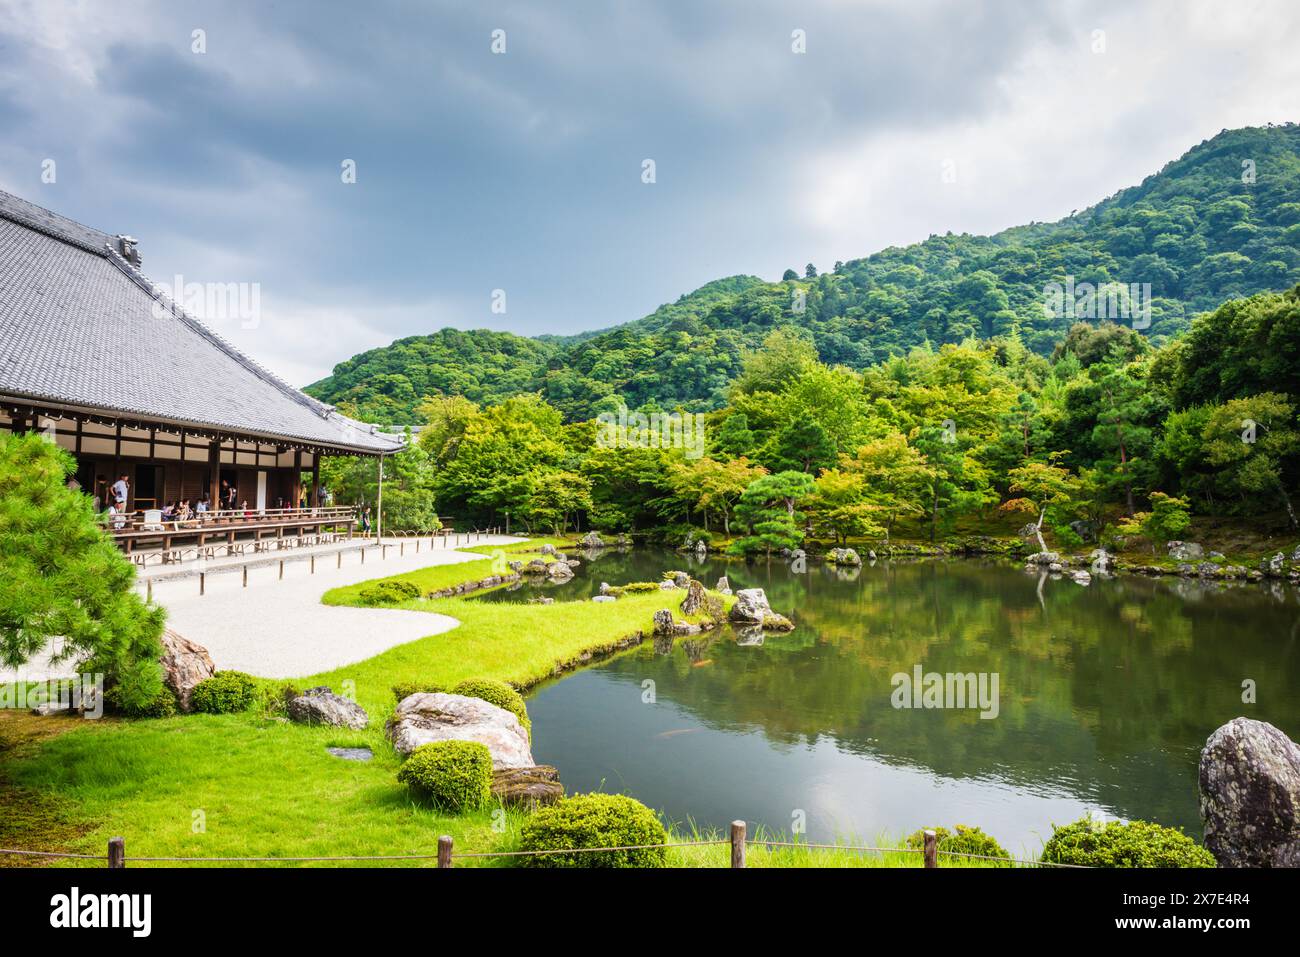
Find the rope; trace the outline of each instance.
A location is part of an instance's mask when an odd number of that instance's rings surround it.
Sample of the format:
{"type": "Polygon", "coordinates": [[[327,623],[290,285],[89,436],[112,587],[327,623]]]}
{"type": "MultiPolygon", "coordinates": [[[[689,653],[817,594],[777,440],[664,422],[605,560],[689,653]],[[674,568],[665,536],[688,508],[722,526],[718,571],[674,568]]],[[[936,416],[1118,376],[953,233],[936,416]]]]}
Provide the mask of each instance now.
{"type": "MultiPolygon", "coordinates": [[[[156,856],[126,856],[123,861],[166,863],[290,863],[437,859],[436,854],[305,856],[278,857],[262,856],[214,857],[156,856]]],[[[585,848],[566,848],[525,851],[471,852],[453,853],[453,858],[475,859],[479,858],[543,856],[557,854],[609,852],[664,848],[695,848],[731,844],[729,838],[720,840],[585,848]]],[[[761,839],[746,839],[746,845],[860,852],[918,854],[924,853],[923,849],[810,843],[761,839]]],[[[1087,866],[1007,858],[941,850],[937,853],[945,856],[990,861],[1022,866],[1091,869],[1087,866]]],[[[7,848],[0,848],[2,854],[64,859],[107,860],[103,855],[37,851],[7,848]]]]}

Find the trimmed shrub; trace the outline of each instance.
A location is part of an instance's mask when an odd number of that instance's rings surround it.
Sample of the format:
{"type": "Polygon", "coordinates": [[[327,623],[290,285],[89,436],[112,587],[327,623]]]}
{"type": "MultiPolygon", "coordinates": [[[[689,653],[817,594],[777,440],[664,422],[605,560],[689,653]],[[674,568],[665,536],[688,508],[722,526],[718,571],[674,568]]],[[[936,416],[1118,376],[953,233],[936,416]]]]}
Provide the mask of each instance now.
{"type": "Polygon", "coordinates": [[[1053,836],[1045,845],[1040,859],[1045,862],[1108,868],[1163,867],[1216,867],[1216,862],[1211,853],[1179,830],[1144,821],[1121,822],[1115,821],[1103,823],[1086,815],[1080,820],[1061,827],[1054,826],[1053,836]]]}
{"type": "Polygon", "coordinates": [[[258,685],[256,679],[244,673],[235,671],[219,671],[195,686],[191,693],[191,706],[194,711],[213,714],[237,713],[247,711],[256,703],[258,696],[258,685]]]}
{"type": "MultiPolygon", "coordinates": [[[[942,827],[928,828],[936,832],[938,850],[954,854],[969,854],[989,857],[1010,858],[1010,856],[992,836],[985,833],[978,827],[956,824],[953,833],[942,827]]],[[[907,845],[912,848],[924,848],[924,828],[908,836],[907,845]]],[[[963,858],[950,858],[951,862],[960,863],[963,858]]]]}
{"type": "MultiPolygon", "coordinates": [[[[666,831],[654,812],[642,803],[623,795],[593,793],[564,798],[552,805],[537,810],[522,826],[520,834],[520,850],[530,851],[663,844],[667,841],[666,831]]],[[[663,867],[666,863],[666,850],[661,846],[642,849],[568,854],[556,853],[521,858],[523,865],[536,867],[635,868],[663,867]]]]}
{"type": "Polygon", "coordinates": [[[633,594],[638,593],[646,593],[658,591],[660,587],[658,583],[652,582],[635,582],[622,586],[624,592],[633,594]]]}
{"type": "Polygon", "coordinates": [[[492,760],[488,748],[480,742],[449,740],[422,745],[413,751],[398,772],[397,779],[417,795],[430,801],[439,808],[455,813],[477,810],[490,802],[493,773],[492,760]]]}
{"type": "Polygon", "coordinates": [[[420,589],[413,582],[395,579],[378,582],[360,589],[357,595],[357,602],[362,605],[371,606],[394,605],[420,597],[420,589]]]}
{"type": "Polygon", "coordinates": [[[531,724],[523,697],[508,683],[494,679],[468,679],[457,684],[452,690],[452,694],[478,698],[515,714],[527,732],[531,741],[531,724]]]}
{"type": "Polygon", "coordinates": [[[392,692],[399,703],[407,697],[419,693],[441,693],[446,691],[445,687],[433,683],[412,681],[410,682],[400,682],[392,687],[392,692]]]}

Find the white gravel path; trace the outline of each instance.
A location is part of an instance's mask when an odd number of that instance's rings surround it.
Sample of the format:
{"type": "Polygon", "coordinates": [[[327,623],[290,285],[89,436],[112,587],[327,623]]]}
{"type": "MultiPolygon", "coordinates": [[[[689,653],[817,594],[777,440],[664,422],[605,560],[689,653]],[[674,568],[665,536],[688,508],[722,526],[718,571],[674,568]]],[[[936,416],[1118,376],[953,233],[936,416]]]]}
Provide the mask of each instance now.
{"type": "MultiPolygon", "coordinates": [[[[426,538],[418,555],[409,540],[403,557],[399,557],[396,539],[388,541],[387,559],[381,560],[379,548],[367,548],[364,565],[358,552],[344,552],[341,570],[332,556],[317,559],[315,574],[309,574],[308,562],[286,561],[283,581],[278,579],[278,564],[249,569],[247,589],[238,571],[207,575],[204,595],[199,596],[197,577],[156,583],[153,587],[153,599],[168,610],[168,627],[207,648],[218,669],[237,670],[272,679],[299,677],[361,661],[398,645],[455,628],[460,622],[446,615],[399,610],[325,606],[319,600],[328,589],[423,568],[484,559],[481,554],[440,547],[431,550],[426,538]]],[[[18,675],[0,670],[0,684],[18,677],[34,681],[69,674],[70,667],[50,667],[47,661],[34,659],[18,675]]],[[[485,535],[473,545],[508,544],[526,540],[516,537],[485,535]]]]}

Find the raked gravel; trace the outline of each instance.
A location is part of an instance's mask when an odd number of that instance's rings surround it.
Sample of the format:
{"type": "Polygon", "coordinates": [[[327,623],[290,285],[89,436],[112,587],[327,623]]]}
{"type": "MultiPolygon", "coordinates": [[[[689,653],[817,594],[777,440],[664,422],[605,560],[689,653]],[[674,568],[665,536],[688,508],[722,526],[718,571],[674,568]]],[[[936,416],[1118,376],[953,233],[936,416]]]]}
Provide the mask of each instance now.
{"type": "MultiPolygon", "coordinates": [[[[331,588],[433,566],[481,560],[486,556],[439,545],[432,548],[426,538],[418,555],[408,539],[404,556],[399,556],[398,540],[390,539],[385,560],[378,547],[367,548],[364,565],[357,551],[344,552],[340,570],[333,554],[317,557],[315,574],[310,574],[307,561],[285,561],[283,581],[279,579],[279,562],[249,569],[246,589],[239,570],[207,575],[204,594],[199,596],[197,577],[153,583],[153,599],[167,610],[168,627],[207,648],[217,668],[272,678],[300,677],[358,662],[401,644],[448,631],[460,623],[447,615],[402,610],[325,606],[320,599],[331,588]]],[[[0,683],[19,677],[37,681],[72,673],[69,666],[52,666],[40,655],[17,673],[0,670],[0,683]]],[[[509,544],[526,540],[516,537],[485,535],[473,545],[509,544]]]]}

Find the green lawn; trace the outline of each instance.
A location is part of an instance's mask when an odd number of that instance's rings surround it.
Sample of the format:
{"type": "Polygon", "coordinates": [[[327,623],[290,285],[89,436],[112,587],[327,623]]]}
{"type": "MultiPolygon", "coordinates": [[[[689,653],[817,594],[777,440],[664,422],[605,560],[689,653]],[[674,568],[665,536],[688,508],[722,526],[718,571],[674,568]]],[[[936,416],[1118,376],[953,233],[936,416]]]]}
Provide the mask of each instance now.
{"type": "MultiPolygon", "coordinates": [[[[303,726],[257,715],[193,715],[153,720],[34,718],[24,713],[0,712],[0,846],[102,854],[109,837],[124,836],[128,857],[276,857],[358,855],[435,854],[438,835],[450,834],[461,852],[513,849],[522,815],[515,812],[449,816],[412,802],[395,778],[400,761],[383,736],[382,725],[395,706],[391,685],[408,680],[448,685],[469,677],[496,677],[525,688],[633,633],[648,633],[654,610],[681,602],[680,591],[623,596],[616,603],[488,604],[457,598],[409,602],[406,607],[449,614],[461,620],[459,628],[394,648],[363,662],[293,681],[300,689],[324,683],[339,691],[347,681],[373,720],[363,732],[303,726]],[[326,746],[369,746],[376,756],[368,763],[347,762],[326,754],[326,746]]],[[[753,847],[751,865],[920,866],[918,855],[866,855],[753,847]]],[[[484,561],[437,567],[401,575],[429,590],[481,578],[493,571],[491,558],[484,561]]],[[[671,849],[670,862],[677,866],[725,866],[729,852],[725,845],[671,849]]],[[[325,600],[343,604],[360,585],[330,591],[325,600]]],[[[474,859],[460,864],[509,864],[509,859],[474,859]]],[[[390,862],[396,866],[431,865],[427,860],[390,862]]],[[[512,548],[525,556],[539,543],[512,548]]],[[[674,840],[703,840],[711,835],[694,835],[674,840]]]]}

